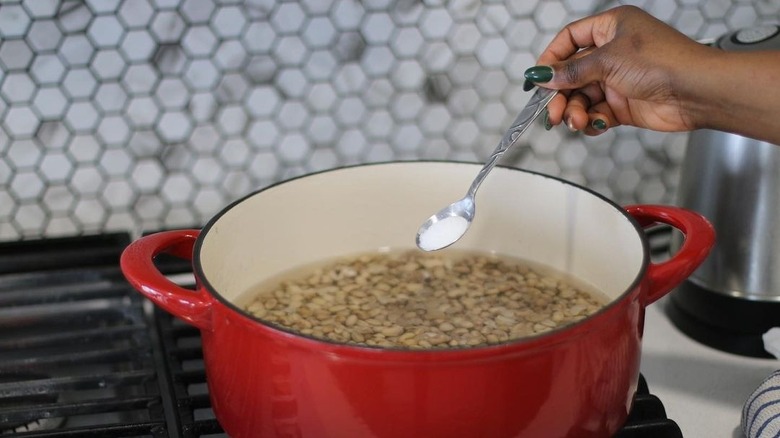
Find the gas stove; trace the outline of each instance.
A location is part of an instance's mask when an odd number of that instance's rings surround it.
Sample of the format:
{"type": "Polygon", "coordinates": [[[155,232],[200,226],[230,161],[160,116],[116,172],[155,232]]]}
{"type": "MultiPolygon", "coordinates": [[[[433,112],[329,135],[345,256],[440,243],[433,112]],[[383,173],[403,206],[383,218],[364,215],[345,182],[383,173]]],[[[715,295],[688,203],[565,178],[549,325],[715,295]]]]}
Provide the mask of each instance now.
{"type": "MultiPolygon", "coordinates": [[[[119,254],[130,241],[130,235],[119,233],[100,235],[0,243],[0,435],[26,437],[208,437],[225,436],[211,409],[198,330],[176,319],[148,303],[126,283],[118,267],[119,254]]],[[[641,376],[636,402],[627,423],[617,437],[678,438],[684,436],[676,421],[667,417],[664,403],[641,376]]],[[[162,259],[157,262],[162,272],[173,276],[190,271],[186,263],[175,259],[162,259]]],[[[650,373],[658,374],[656,368],[651,367],[650,373]]]]}
{"type": "MultiPolygon", "coordinates": [[[[126,233],[95,236],[18,242],[0,244],[0,435],[27,437],[200,437],[223,432],[210,409],[198,331],[154,308],[130,288],[118,268],[119,255],[130,239],[126,233]]],[[[172,262],[163,267],[168,273],[187,268],[172,262]]]]}

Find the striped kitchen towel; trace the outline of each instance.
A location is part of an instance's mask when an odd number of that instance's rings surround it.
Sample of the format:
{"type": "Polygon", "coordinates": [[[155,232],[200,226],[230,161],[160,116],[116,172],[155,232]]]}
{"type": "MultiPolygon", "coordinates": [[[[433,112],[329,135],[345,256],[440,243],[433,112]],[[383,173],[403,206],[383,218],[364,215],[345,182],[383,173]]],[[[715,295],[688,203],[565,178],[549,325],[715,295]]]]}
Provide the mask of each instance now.
{"type": "Polygon", "coordinates": [[[747,438],[775,438],[780,437],[780,370],[776,370],[766,379],[762,383],[751,395],[746,402],[743,408],[741,422],[743,432],[747,438]]]}

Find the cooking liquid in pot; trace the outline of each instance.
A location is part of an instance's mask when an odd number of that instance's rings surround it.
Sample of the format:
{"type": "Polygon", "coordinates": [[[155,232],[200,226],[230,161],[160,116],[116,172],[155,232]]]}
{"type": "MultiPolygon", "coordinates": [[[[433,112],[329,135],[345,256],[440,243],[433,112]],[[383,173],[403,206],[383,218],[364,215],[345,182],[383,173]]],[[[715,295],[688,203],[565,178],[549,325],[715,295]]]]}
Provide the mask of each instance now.
{"type": "Polygon", "coordinates": [[[242,307],[257,318],[312,337],[338,342],[374,346],[404,348],[431,348],[477,346],[499,343],[544,332],[576,322],[594,313],[608,302],[608,298],[593,288],[549,268],[521,260],[473,252],[450,250],[445,252],[429,253],[415,251],[370,253],[331,261],[294,270],[257,286],[246,295],[250,299],[242,307]]]}

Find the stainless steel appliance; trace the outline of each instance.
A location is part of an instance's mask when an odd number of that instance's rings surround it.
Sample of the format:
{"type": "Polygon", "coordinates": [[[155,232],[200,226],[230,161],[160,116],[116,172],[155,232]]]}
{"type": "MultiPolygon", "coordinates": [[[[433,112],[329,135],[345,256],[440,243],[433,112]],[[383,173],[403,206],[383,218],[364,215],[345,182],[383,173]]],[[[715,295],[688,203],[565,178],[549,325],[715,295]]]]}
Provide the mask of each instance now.
{"type": "MultiPolygon", "coordinates": [[[[682,167],[678,195],[678,205],[700,212],[712,221],[717,233],[717,243],[707,260],[671,297],[669,309],[671,318],[680,329],[695,339],[713,347],[734,353],[760,357],[768,356],[760,336],[770,328],[780,326],[780,146],[728,133],[709,130],[701,130],[691,133],[682,167]]],[[[714,42],[715,47],[731,51],[780,50],[780,26],[766,25],[726,34],[714,42]]]]}

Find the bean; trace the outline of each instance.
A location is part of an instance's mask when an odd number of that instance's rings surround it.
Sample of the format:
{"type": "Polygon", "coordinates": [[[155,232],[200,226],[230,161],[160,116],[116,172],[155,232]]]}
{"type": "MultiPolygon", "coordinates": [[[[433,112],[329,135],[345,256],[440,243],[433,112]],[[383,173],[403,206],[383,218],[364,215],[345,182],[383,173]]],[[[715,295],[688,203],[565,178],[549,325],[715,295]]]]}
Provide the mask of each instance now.
{"type": "Polygon", "coordinates": [[[245,306],[245,310],[255,316],[309,336],[340,342],[381,347],[396,347],[422,349],[488,345],[548,331],[591,315],[606,303],[606,299],[564,280],[560,275],[539,271],[519,261],[469,253],[447,255],[410,252],[367,254],[326,264],[272,285],[265,285],[253,291],[255,298],[245,306]]]}
{"type": "Polygon", "coordinates": [[[438,327],[441,331],[446,332],[447,332],[451,331],[455,329],[454,325],[448,322],[443,322],[445,323],[441,323],[438,327]]]}
{"type": "Polygon", "coordinates": [[[395,326],[385,327],[380,328],[379,331],[384,335],[390,337],[396,337],[401,335],[404,331],[403,327],[396,325],[395,326]]]}

